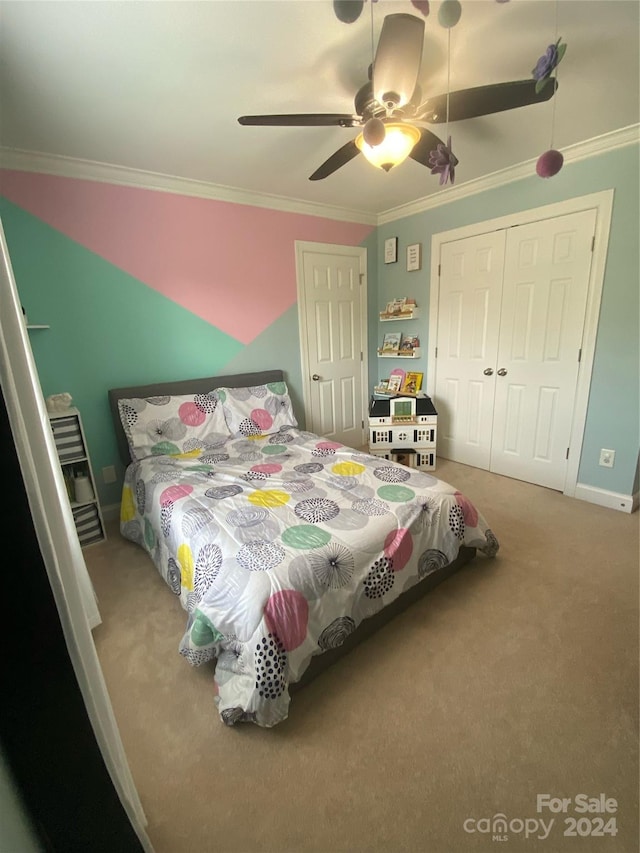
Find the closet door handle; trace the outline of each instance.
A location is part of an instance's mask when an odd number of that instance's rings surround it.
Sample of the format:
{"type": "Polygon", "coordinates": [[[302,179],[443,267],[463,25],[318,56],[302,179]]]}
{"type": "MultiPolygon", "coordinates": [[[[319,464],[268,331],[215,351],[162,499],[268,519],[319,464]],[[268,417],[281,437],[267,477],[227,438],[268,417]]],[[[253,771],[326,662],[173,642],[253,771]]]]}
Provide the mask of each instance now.
{"type": "Polygon", "coordinates": [[[489,376],[493,375],[493,369],[489,367],[483,371],[484,375],[489,376]]]}
{"type": "Polygon", "coordinates": [[[318,381],[320,380],[320,376],[317,374],[313,374],[312,376],[312,380],[314,381],[318,381]]]}
{"type": "Polygon", "coordinates": [[[497,375],[502,376],[508,375],[507,374],[508,371],[505,368],[501,368],[497,371],[497,375]]]}

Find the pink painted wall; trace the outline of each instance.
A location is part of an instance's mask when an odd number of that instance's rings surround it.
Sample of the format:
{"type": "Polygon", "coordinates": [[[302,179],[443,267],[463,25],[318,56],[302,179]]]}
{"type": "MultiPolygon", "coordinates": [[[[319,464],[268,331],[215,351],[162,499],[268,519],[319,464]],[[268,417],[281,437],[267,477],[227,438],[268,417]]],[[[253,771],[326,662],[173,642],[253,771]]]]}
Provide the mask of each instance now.
{"type": "Polygon", "coordinates": [[[158,191],[31,173],[6,170],[2,172],[2,194],[9,200],[241,342],[247,345],[296,302],[295,239],[358,246],[375,227],[158,191]]]}

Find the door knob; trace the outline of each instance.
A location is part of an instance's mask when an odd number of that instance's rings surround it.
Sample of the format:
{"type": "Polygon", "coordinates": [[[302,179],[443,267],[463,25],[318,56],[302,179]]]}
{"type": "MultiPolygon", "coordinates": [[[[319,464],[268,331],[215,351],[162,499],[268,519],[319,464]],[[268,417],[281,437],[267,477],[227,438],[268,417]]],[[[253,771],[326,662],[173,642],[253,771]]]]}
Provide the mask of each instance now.
{"type": "Polygon", "coordinates": [[[483,371],[484,375],[489,376],[493,375],[493,369],[489,367],[483,371]]]}
{"type": "Polygon", "coordinates": [[[497,373],[499,376],[503,376],[507,375],[507,371],[508,372],[505,368],[500,368],[497,372],[497,373]]]}
{"type": "Polygon", "coordinates": [[[321,377],[317,374],[313,374],[312,377],[313,381],[319,381],[321,377]]]}

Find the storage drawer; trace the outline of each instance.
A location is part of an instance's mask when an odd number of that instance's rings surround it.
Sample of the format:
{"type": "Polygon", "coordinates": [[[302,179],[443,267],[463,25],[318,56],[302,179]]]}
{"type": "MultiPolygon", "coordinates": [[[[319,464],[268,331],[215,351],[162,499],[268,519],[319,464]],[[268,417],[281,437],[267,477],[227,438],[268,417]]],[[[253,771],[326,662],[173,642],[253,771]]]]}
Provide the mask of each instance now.
{"type": "Polygon", "coordinates": [[[85,546],[104,539],[104,534],[100,517],[96,504],[85,506],[73,510],[73,514],[76,528],[81,546],[85,546]]]}
{"type": "Polygon", "coordinates": [[[78,418],[74,415],[51,419],[51,425],[55,444],[60,462],[63,463],[86,457],[86,452],[78,418]]]}

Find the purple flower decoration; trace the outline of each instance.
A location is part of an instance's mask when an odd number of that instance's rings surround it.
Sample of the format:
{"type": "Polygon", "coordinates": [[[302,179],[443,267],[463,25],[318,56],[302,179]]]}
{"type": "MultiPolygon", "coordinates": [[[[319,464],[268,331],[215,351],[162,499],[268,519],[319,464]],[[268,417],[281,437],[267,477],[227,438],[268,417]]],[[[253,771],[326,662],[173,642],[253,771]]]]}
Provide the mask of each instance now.
{"type": "Polygon", "coordinates": [[[426,17],[429,15],[430,7],[429,0],[411,0],[412,5],[416,8],[426,17]]]}
{"type": "Polygon", "coordinates": [[[545,54],[539,58],[535,67],[532,71],[532,75],[537,82],[535,87],[536,93],[539,93],[549,80],[552,72],[561,61],[567,48],[566,44],[560,44],[562,38],[559,38],[556,44],[552,44],[548,46],[545,54]]]}
{"type": "Polygon", "coordinates": [[[453,186],[455,178],[455,168],[459,162],[452,151],[451,144],[451,135],[447,140],[447,144],[442,143],[438,143],[437,149],[430,152],[429,159],[429,164],[431,167],[431,174],[435,174],[440,173],[440,185],[445,185],[448,179],[453,186]]]}

